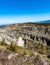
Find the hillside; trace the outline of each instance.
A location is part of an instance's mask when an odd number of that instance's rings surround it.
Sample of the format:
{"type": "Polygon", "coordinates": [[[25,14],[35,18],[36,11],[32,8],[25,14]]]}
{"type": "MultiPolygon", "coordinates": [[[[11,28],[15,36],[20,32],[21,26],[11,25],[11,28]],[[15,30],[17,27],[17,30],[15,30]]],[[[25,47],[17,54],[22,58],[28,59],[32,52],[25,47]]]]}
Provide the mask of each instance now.
{"type": "Polygon", "coordinates": [[[8,25],[1,27],[0,28],[0,65],[50,65],[50,24],[39,24],[28,22],[29,23],[15,24],[8,25]],[[23,47],[17,46],[18,42],[18,40],[19,36],[20,38],[21,36],[24,41],[24,46],[23,47]]]}

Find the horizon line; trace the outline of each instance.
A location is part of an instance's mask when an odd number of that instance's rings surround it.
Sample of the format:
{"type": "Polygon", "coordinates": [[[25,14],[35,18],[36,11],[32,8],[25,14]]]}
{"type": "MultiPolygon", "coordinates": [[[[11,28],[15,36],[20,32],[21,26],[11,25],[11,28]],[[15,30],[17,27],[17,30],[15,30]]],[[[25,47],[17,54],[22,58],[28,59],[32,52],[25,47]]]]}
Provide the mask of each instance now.
{"type": "Polygon", "coordinates": [[[43,20],[43,21],[31,22],[31,21],[19,23],[15,23],[5,24],[0,24],[0,26],[5,26],[13,24],[20,24],[27,23],[38,24],[50,24],[50,22],[44,22],[46,21],[50,21],[50,20],[43,20]]]}
{"type": "Polygon", "coordinates": [[[0,16],[0,24],[9,24],[20,23],[31,22],[36,23],[47,20],[50,20],[50,14],[42,14],[38,15],[25,15],[13,16],[0,16]]]}

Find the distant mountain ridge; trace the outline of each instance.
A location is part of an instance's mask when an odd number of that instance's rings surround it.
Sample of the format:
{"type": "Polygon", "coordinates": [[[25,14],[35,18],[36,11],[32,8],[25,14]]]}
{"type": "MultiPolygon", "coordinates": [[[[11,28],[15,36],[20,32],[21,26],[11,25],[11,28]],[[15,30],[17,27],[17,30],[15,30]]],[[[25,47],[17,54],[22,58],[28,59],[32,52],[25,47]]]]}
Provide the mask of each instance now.
{"type": "Polygon", "coordinates": [[[41,24],[46,23],[44,24],[49,23],[50,25],[50,20],[45,20],[43,21],[38,21],[34,22],[36,21],[32,22],[27,22],[25,23],[30,23],[35,24],[33,23],[38,24],[43,23],[41,24]]]}
{"type": "Polygon", "coordinates": [[[44,21],[40,21],[40,23],[50,23],[50,20],[46,20],[44,21]]]}
{"type": "MultiPolygon", "coordinates": [[[[32,24],[50,24],[50,20],[44,20],[46,21],[41,21],[33,22],[29,22],[17,23],[11,23],[14,24],[29,24],[27,23],[32,24]]],[[[3,26],[11,25],[12,24],[0,24],[1,28],[3,26]]]]}

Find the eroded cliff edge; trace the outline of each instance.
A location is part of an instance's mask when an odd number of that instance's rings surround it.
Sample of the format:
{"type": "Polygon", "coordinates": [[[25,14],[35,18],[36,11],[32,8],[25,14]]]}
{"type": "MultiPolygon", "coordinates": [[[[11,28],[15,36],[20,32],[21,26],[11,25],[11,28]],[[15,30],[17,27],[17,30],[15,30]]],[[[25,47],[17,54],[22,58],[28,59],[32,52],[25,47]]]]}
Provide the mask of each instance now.
{"type": "Polygon", "coordinates": [[[13,64],[18,65],[20,65],[18,64],[23,65],[50,65],[50,25],[42,25],[30,23],[25,23],[23,24],[16,24],[5,26],[0,28],[0,64],[3,65],[7,65],[5,64],[10,65],[15,65],[13,64]],[[22,37],[25,43],[24,42],[24,47],[22,48],[17,46],[18,37],[22,37]],[[10,59],[8,58],[10,55],[11,58],[10,59]]]}

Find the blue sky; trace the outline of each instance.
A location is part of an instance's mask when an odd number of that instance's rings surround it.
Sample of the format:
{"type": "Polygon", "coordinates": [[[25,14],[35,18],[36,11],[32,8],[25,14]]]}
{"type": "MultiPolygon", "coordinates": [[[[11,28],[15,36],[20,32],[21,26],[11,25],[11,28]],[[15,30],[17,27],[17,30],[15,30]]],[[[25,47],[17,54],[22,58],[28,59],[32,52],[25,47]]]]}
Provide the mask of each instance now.
{"type": "Polygon", "coordinates": [[[29,22],[34,22],[44,20],[50,20],[50,0],[0,0],[0,24],[7,24],[16,23],[29,22]]]}

